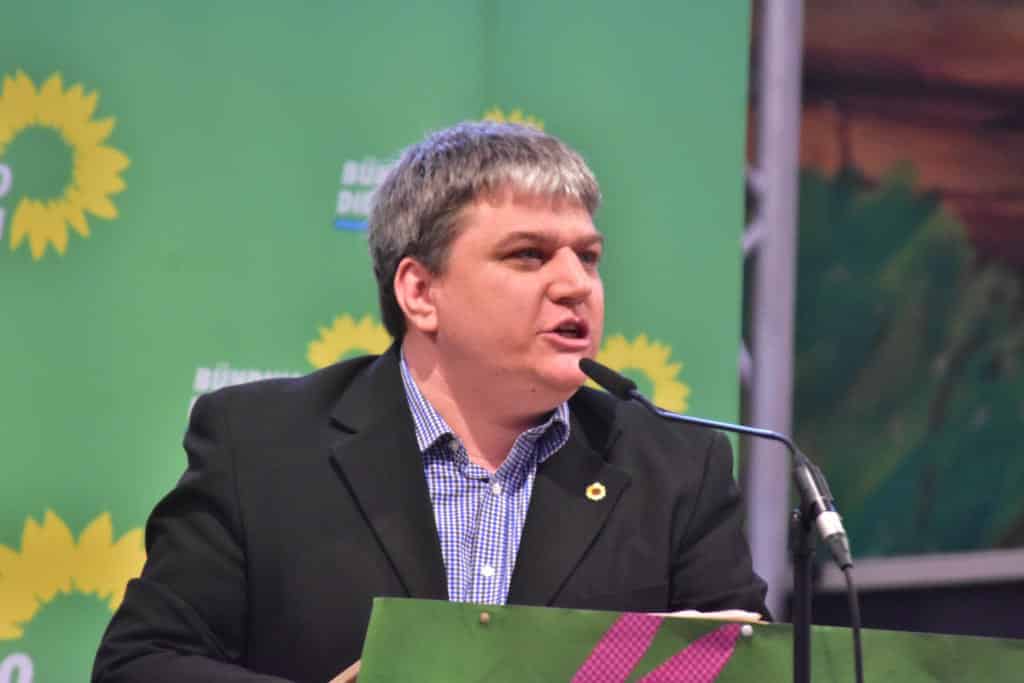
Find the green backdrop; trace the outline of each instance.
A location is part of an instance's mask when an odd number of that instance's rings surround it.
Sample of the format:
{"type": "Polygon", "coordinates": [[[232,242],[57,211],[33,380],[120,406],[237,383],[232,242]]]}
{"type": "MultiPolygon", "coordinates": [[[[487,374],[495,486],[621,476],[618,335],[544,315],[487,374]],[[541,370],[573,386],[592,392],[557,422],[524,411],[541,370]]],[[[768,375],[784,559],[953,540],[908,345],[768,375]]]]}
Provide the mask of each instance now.
{"type": "Polygon", "coordinates": [[[384,345],[363,229],[365,197],[397,151],[433,129],[486,115],[540,125],[584,152],[601,180],[606,200],[596,222],[609,238],[604,272],[609,298],[604,361],[631,374],[664,405],[722,419],[737,413],[736,361],[739,335],[741,206],[749,3],[650,3],[636,9],[606,0],[587,4],[467,0],[397,3],[146,3],[39,0],[5,6],[0,24],[0,372],[0,459],[0,683],[81,679],[126,581],[143,562],[141,528],[151,507],[174,483],[185,465],[180,442],[190,404],[201,391],[271,375],[294,374],[384,345]]]}

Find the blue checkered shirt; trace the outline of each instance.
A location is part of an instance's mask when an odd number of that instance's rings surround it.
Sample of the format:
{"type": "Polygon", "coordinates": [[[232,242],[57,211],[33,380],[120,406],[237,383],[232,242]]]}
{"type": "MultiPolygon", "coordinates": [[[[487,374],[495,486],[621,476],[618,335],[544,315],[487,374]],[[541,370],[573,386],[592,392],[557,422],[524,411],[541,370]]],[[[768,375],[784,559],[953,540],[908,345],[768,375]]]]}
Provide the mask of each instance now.
{"type": "Polygon", "coordinates": [[[408,403],[412,414],[446,569],[449,599],[453,601],[493,604],[505,604],[529,504],[537,467],[566,443],[569,436],[568,406],[564,403],[556,408],[545,422],[519,434],[503,464],[492,474],[470,460],[466,450],[442,417],[424,397],[413,379],[403,356],[401,363],[401,373],[408,403]]]}

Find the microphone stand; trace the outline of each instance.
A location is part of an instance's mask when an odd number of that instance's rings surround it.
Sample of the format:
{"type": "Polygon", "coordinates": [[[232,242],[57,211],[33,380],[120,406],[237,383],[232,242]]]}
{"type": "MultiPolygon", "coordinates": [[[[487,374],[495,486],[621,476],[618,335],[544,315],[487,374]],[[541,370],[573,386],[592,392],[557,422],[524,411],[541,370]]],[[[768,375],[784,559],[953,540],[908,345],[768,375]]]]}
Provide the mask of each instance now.
{"type": "Polygon", "coordinates": [[[778,441],[787,447],[794,461],[793,475],[801,498],[801,504],[793,513],[791,519],[791,552],[793,560],[793,683],[811,683],[812,574],[815,549],[814,527],[816,516],[815,501],[805,483],[809,479],[821,484],[824,480],[816,469],[786,436],[773,431],[679,414],[659,408],[634,389],[630,397],[644,404],[647,408],[668,419],[704,426],[735,433],[751,435],[778,441]]]}
{"type": "Polygon", "coordinates": [[[815,551],[813,520],[807,513],[807,507],[802,505],[793,511],[790,524],[790,540],[793,570],[793,603],[792,618],[793,640],[793,683],[811,683],[811,635],[812,613],[812,575],[815,551]]]}
{"type": "MultiPolygon", "coordinates": [[[[791,545],[793,561],[793,676],[794,683],[810,683],[811,666],[812,574],[815,545],[813,531],[816,526],[837,564],[845,572],[855,601],[851,574],[847,571],[854,566],[848,542],[824,475],[785,435],[769,430],[678,414],[658,407],[639,392],[632,381],[590,359],[585,358],[580,361],[580,370],[614,395],[625,400],[635,400],[657,415],[670,420],[769,439],[782,443],[788,449],[793,467],[792,474],[801,503],[791,517],[791,545]]],[[[862,681],[859,638],[859,610],[854,609],[855,621],[854,633],[857,680],[862,681]]]]}

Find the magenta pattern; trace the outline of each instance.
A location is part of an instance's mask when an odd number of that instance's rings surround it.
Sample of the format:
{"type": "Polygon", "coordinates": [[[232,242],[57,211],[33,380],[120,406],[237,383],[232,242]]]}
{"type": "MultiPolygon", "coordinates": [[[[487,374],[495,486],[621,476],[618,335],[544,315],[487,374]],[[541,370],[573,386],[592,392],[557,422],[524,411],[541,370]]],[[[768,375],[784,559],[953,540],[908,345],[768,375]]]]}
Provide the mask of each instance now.
{"type": "Polygon", "coordinates": [[[604,635],[586,660],[573,677],[572,683],[620,683],[625,680],[649,647],[663,619],[659,617],[634,613],[625,613],[615,622],[604,635]]]}
{"type": "MultiPolygon", "coordinates": [[[[626,680],[651,644],[664,618],[649,615],[628,613],[622,615],[605,633],[572,679],[572,683],[621,683],[626,680]]],[[[678,652],[641,679],[638,683],[714,683],[734,651],[741,629],[740,624],[726,624],[706,634],[678,652]]]]}

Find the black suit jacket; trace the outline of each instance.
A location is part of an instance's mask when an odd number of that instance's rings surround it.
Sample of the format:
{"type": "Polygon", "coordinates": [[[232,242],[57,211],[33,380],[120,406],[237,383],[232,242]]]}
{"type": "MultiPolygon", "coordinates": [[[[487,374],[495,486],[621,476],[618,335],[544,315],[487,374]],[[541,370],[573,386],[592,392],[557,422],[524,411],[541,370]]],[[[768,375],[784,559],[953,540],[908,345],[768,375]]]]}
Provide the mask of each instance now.
{"type": "MultiPolygon", "coordinates": [[[[198,399],[184,440],[189,466],[176,488],[156,507],[147,525],[147,563],[141,577],[130,584],[98,651],[93,677],[103,681],[326,681],[359,657],[374,595],[447,599],[446,577],[423,467],[399,373],[398,354],[394,348],[382,357],[355,359],[297,379],[273,380],[228,388],[198,399]]],[[[568,443],[538,469],[508,598],[508,603],[635,611],[742,608],[764,613],[764,584],[752,571],[728,442],[718,432],[660,421],[639,407],[584,388],[570,400],[571,434],[568,443]],[[603,482],[608,495],[593,502],[584,493],[592,482],[603,482]]]]}

